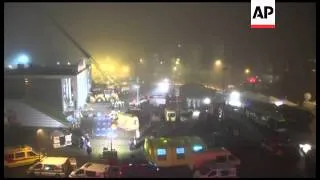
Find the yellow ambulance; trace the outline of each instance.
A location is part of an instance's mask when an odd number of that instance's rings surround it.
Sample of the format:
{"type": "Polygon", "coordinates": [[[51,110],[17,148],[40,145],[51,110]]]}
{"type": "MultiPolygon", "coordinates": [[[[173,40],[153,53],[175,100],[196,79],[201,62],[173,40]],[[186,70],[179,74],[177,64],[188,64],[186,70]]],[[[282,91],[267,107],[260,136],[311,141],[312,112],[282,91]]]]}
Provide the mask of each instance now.
{"type": "Polygon", "coordinates": [[[145,138],[144,151],[145,155],[149,163],[156,165],[158,167],[170,167],[174,166],[193,165],[193,158],[191,155],[195,153],[199,153],[205,151],[207,148],[205,144],[201,138],[196,136],[182,136],[184,137],[164,138],[165,137],[159,138],[145,138]]]}
{"type": "Polygon", "coordinates": [[[11,168],[14,167],[22,166],[34,164],[35,162],[39,161],[44,158],[44,155],[40,153],[35,152],[30,146],[21,146],[19,147],[13,147],[5,148],[4,151],[4,166],[7,167],[11,168]]]}

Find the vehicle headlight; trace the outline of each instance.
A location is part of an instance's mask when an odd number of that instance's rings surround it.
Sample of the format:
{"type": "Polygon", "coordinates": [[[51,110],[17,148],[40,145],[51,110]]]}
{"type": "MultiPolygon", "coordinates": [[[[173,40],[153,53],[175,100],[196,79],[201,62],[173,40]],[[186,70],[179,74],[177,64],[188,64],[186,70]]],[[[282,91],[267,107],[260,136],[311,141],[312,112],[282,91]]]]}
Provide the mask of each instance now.
{"type": "Polygon", "coordinates": [[[211,103],[211,99],[207,97],[208,98],[203,99],[203,103],[207,105],[211,103]]]}
{"type": "Polygon", "coordinates": [[[306,153],[307,153],[311,150],[312,146],[309,144],[299,144],[299,146],[305,154],[306,153]]]}
{"type": "Polygon", "coordinates": [[[274,103],[276,106],[280,106],[284,104],[283,101],[275,101],[274,103]]]}
{"type": "Polygon", "coordinates": [[[241,102],[241,97],[239,92],[235,91],[234,91],[230,93],[228,100],[229,101],[228,104],[232,106],[239,107],[241,107],[242,103],[241,102]]]}
{"type": "Polygon", "coordinates": [[[192,116],[195,117],[199,117],[200,113],[200,111],[196,111],[198,110],[194,111],[193,110],[192,116]]]}

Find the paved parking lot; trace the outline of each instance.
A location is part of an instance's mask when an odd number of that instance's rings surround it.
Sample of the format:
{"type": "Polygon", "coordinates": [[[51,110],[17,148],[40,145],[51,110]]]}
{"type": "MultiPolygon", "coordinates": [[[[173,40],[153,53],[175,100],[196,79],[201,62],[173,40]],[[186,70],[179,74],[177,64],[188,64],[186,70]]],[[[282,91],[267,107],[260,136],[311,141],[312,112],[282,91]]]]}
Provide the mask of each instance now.
{"type": "MultiPolygon", "coordinates": [[[[171,124],[160,121],[150,123],[150,127],[146,128],[145,134],[150,136],[153,132],[157,132],[159,136],[172,136],[197,135],[203,138],[207,143],[209,147],[213,147],[217,144],[213,141],[218,138],[220,142],[219,146],[224,146],[241,159],[240,173],[240,177],[293,177],[303,177],[303,173],[299,166],[299,162],[290,161],[286,159],[282,159],[275,157],[264,151],[256,145],[241,139],[236,139],[221,132],[219,132],[219,127],[210,121],[196,120],[191,120],[175,124],[171,124]]],[[[80,149],[77,147],[69,147],[57,149],[47,148],[48,155],[53,156],[61,156],[76,157],[79,165],[81,165],[88,161],[99,162],[102,153],[103,147],[110,147],[110,139],[104,138],[92,138],[91,143],[93,150],[92,155],[88,156],[85,151],[80,149]]],[[[133,161],[131,154],[135,154],[135,161],[145,161],[141,149],[134,152],[130,152],[129,147],[129,139],[133,134],[119,130],[117,138],[114,139],[113,143],[113,147],[119,151],[119,157],[121,162],[129,162],[133,161]]],[[[36,129],[23,128],[18,130],[10,129],[5,129],[5,146],[9,145],[26,144],[37,147],[35,135],[36,129]],[[16,136],[16,134],[24,134],[24,136],[16,136]],[[10,139],[10,141],[6,141],[6,139],[10,139]]],[[[15,168],[10,170],[6,170],[6,177],[25,177],[26,166],[21,168],[15,168]]],[[[95,105],[95,108],[103,110],[109,110],[104,108],[99,105],[95,105]]],[[[48,147],[51,144],[47,144],[48,147]]]]}

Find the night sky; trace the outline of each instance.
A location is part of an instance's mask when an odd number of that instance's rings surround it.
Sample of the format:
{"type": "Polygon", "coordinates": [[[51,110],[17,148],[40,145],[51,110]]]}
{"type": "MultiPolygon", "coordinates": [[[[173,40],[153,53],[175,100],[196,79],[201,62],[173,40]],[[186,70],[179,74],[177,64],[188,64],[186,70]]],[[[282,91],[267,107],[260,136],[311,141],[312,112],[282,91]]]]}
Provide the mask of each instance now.
{"type": "Polygon", "coordinates": [[[71,42],[58,31],[49,19],[39,11],[44,10],[51,13],[67,30],[86,49],[96,58],[103,58],[108,55],[124,59],[131,57],[138,56],[143,52],[155,52],[173,44],[196,44],[202,46],[205,52],[203,63],[207,63],[215,57],[217,47],[224,45],[225,58],[230,64],[244,66],[248,65],[257,69],[264,68],[267,63],[282,66],[288,60],[292,66],[299,65],[311,58],[315,58],[316,46],[316,12],[315,3],[276,3],[276,30],[250,29],[250,3],[117,3],[35,3],[6,3],[5,8],[5,61],[9,62],[17,53],[24,52],[29,54],[36,63],[44,63],[61,59],[77,60],[83,56],[71,42]]]}

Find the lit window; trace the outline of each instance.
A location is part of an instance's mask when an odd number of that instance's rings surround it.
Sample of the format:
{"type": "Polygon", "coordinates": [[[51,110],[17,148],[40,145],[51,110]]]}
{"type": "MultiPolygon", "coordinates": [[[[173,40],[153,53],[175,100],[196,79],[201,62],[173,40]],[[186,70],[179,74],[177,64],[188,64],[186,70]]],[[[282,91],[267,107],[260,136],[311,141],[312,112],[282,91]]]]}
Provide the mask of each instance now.
{"type": "Polygon", "coordinates": [[[176,148],[176,151],[177,159],[184,159],[185,157],[185,149],[183,147],[180,147],[176,148]]]}
{"type": "Polygon", "coordinates": [[[160,148],[162,149],[157,149],[157,152],[158,160],[166,160],[166,158],[167,154],[166,149],[164,149],[160,148]]]}
{"type": "Polygon", "coordinates": [[[179,154],[184,154],[185,152],[184,148],[182,147],[178,147],[180,148],[176,148],[176,153],[179,154]]]}

